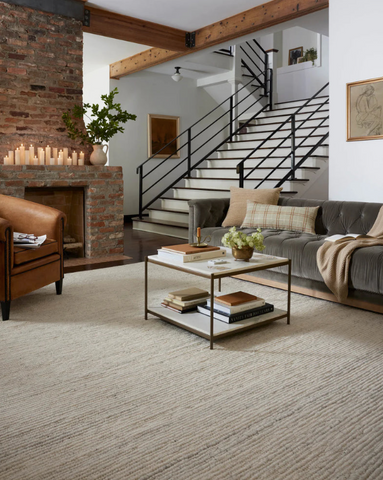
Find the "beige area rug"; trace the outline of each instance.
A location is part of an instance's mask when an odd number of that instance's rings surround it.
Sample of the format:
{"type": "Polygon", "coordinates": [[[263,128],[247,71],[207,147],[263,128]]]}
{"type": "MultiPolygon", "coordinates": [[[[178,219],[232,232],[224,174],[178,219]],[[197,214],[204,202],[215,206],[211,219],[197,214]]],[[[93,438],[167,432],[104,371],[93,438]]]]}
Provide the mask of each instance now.
{"type": "MultiPolygon", "coordinates": [[[[283,321],[220,341],[211,352],[206,340],[155,319],[143,320],[143,263],[65,275],[63,296],[56,297],[53,285],[12,303],[11,321],[1,323],[0,342],[0,423],[0,480],[162,479],[191,480],[225,479],[290,480],[383,479],[383,316],[293,294],[292,324],[288,327],[283,321]]],[[[152,303],[158,302],[170,290],[198,284],[208,286],[208,281],[150,265],[152,303]]],[[[285,292],[228,279],[223,282],[224,292],[240,289],[257,293],[278,306],[284,306],[285,292]]]]}

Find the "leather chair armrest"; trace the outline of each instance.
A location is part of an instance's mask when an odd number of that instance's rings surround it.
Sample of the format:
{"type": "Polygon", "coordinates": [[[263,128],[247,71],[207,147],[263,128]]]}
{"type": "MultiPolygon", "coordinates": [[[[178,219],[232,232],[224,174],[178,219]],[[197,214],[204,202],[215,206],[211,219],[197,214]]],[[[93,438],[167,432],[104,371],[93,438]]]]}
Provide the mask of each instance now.
{"type": "Polygon", "coordinates": [[[3,218],[0,218],[0,301],[10,301],[10,285],[11,271],[13,264],[13,229],[11,223],[7,220],[3,218]]]}
{"type": "Polygon", "coordinates": [[[191,200],[188,202],[189,206],[189,244],[195,241],[196,230],[198,226],[202,228],[210,227],[221,226],[229,208],[230,200],[229,198],[212,198],[208,199],[201,199],[191,200]]]}
{"type": "Polygon", "coordinates": [[[7,220],[3,218],[0,218],[0,242],[5,242],[8,240],[7,235],[7,229],[11,229],[11,240],[13,237],[13,233],[12,224],[7,220]]]}
{"type": "Polygon", "coordinates": [[[2,195],[0,195],[0,216],[11,223],[14,231],[26,233],[32,233],[39,236],[45,234],[49,238],[56,240],[62,245],[62,238],[63,232],[62,225],[66,223],[66,217],[64,213],[56,209],[18,198],[2,195]]]}

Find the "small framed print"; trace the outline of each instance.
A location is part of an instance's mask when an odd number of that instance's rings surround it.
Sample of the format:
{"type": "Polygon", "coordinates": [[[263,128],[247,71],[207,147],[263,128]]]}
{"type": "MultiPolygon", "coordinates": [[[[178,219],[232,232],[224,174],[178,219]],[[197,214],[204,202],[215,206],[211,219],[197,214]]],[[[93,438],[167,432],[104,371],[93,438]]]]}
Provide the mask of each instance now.
{"type": "Polygon", "coordinates": [[[301,47],[299,47],[291,49],[289,51],[288,65],[294,65],[298,63],[298,58],[299,58],[303,56],[303,46],[301,47]]]}
{"type": "Polygon", "coordinates": [[[383,139],[383,121],[382,117],[383,107],[383,78],[367,80],[347,84],[347,141],[357,141],[379,139],[383,139]]]}
{"type": "Polygon", "coordinates": [[[180,138],[175,139],[179,134],[179,121],[180,117],[172,116],[149,114],[148,117],[148,156],[156,158],[166,158],[170,156],[173,158],[180,158],[180,138]],[[171,142],[174,138],[175,140],[171,142]]]}

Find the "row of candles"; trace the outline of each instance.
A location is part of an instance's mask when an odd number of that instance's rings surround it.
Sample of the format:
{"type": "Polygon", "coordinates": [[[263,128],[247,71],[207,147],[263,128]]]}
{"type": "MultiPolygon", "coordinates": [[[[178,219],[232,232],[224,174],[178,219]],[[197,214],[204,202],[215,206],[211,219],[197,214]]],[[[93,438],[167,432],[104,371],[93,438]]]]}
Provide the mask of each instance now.
{"type": "Polygon", "coordinates": [[[23,144],[14,151],[8,151],[8,155],[4,157],[4,164],[7,165],[84,165],[84,153],[77,154],[77,152],[73,151],[70,157],[68,148],[65,148],[58,150],[58,148],[52,148],[48,145],[45,149],[41,147],[37,147],[37,155],[35,155],[35,148],[32,144],[28,150],[23,144]]]}

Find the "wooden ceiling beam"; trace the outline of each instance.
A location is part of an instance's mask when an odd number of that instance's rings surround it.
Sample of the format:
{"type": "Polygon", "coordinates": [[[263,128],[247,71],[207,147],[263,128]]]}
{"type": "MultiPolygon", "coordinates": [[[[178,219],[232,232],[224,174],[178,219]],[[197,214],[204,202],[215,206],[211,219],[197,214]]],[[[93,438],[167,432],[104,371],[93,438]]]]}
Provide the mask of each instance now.
{"type": "Polygon", "coordinates": [[[114,63],[110,65],[110,78],[118,79],[128,75],[183,56],[198,51],[205,49],[266,28],[327,8],[330,0],[273,0],[269,2],[202,28],[195,32],[195,47],[182,52],[178,52],[170,49],[164,50],[157,48],[153,48],[114,63]]]}
{"type": "Polygon", "coordinates": [[[94,7],[84,6],[90,13],[90,26],[83,26],[83,31],[89,33],[131,42],[156,47],[163,49],[172,49],[179,52],[184,52],[188,50],[185,44],[185,31],[150,22],[127,16],[118,14],[94,7]]]}

